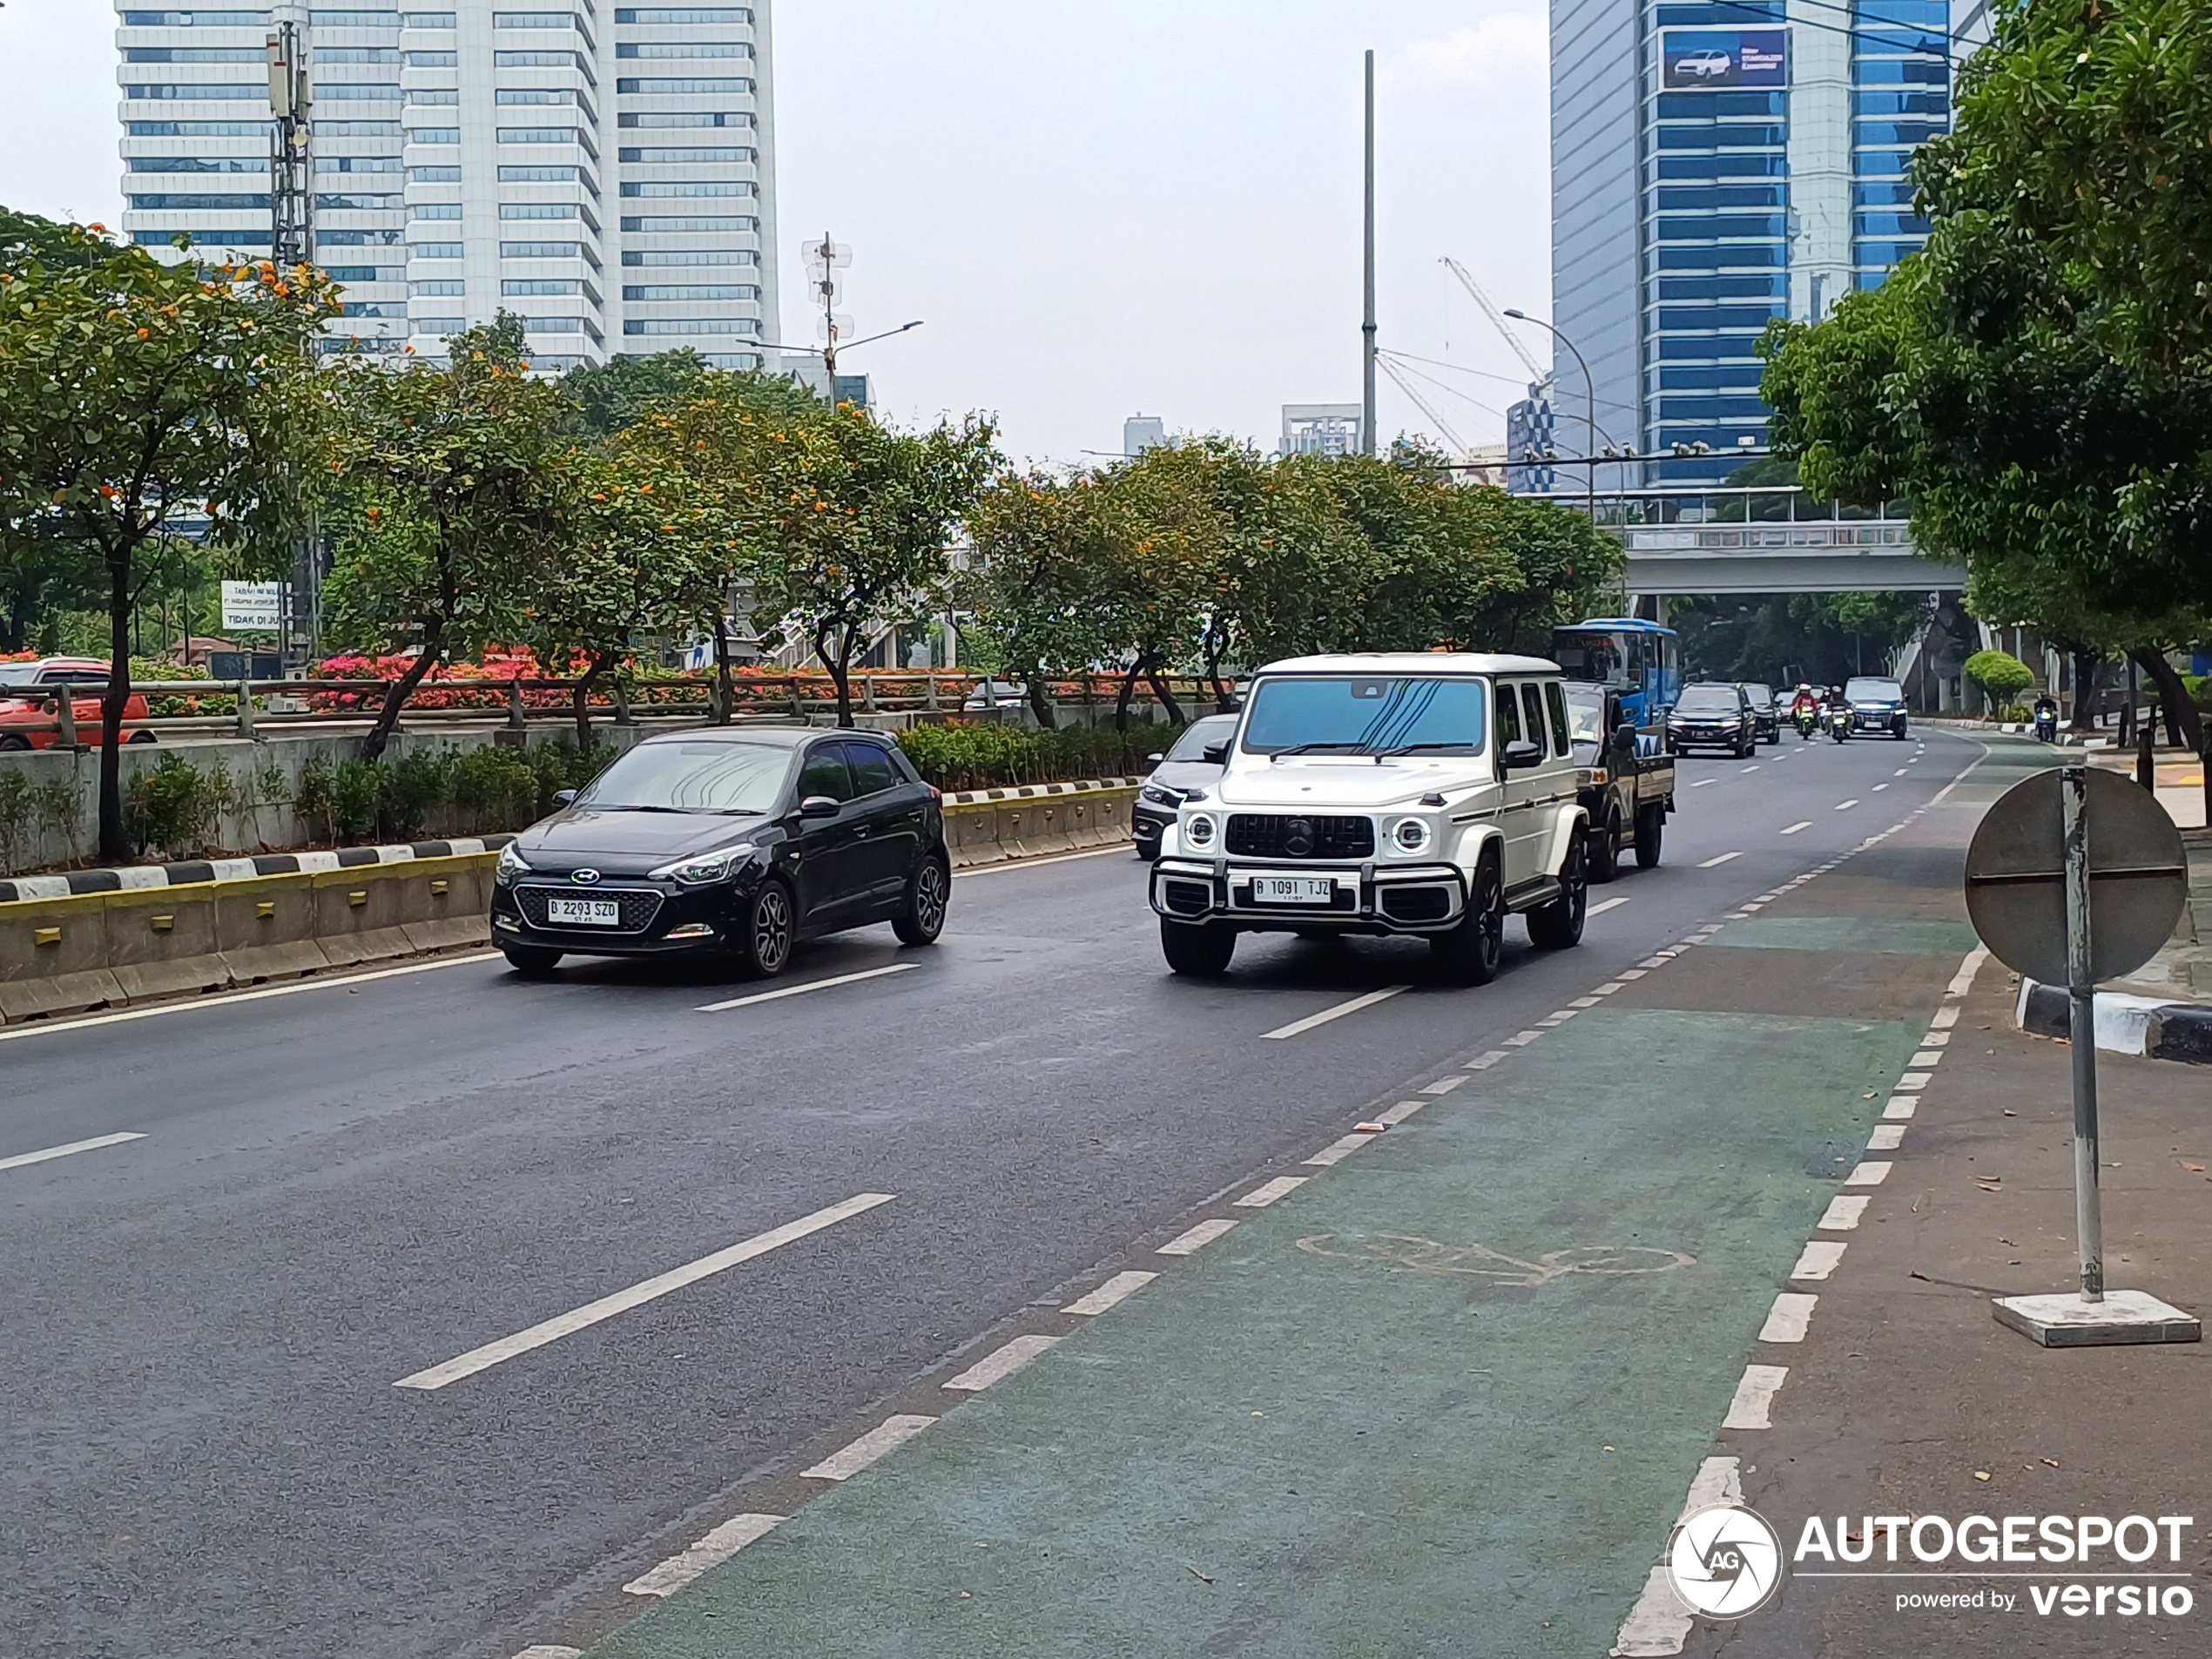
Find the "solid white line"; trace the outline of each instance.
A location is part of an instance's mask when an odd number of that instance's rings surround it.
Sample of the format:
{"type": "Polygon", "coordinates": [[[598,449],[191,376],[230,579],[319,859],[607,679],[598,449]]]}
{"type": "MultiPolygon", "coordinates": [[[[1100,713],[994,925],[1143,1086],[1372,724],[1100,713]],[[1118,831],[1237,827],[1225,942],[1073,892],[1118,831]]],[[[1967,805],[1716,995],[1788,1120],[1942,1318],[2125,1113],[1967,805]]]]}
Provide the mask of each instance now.
{"type": "Polygon", "coordinates": [[[1407,984],[1388,987],[1355,997],[1300,1020],[1262,1034],[1262,1040],[1279,1040],[1287,1039],[1393,997],[1411,988],[1407,984]]]}
{"type": "Polygon", "coordinates": [[[147,1137],[141,1132],[121,1132],[56,1146],[36,1151],[0,1158],[0,1170],[27,1166],[83,1152],[116,1145],[147,1137]]]}
{"type": "Polygon", "coordinates": [[[1168,1256],[1188,1256],[1234,1228],[1238,1224],[1233,1219],[1216,1218],[1200,1222],[1171,1241],[1157,1249],[1155,1253],[1168,1256]]]}
{"type": "Polygon", "coordinates": [[[1851,798],[1838,803],[1832,810],[1838,811],[1847,810],[1856,806],[1858,803],[1858,798],[1851,798]]]}
{"type": "Polygon", "coordinates": [[[1060,1312],[1069,1315],[1093,1316],[1104,1312],[1159,1276],[1154,1271],[1130,1271],[1118,1273],[1084,1296],[1064,1306],[1060,1312]]]}
{"type": "Polygon", "coordinates": [[[1062,1339],[1058,1335],[1026,1334],[1013,1339],[983,1359],[942,1385],[947,1391],[979,1392],[1022,1367],[1062,1339]]]}
{"type": "Polygon", "coordinates": [[[745,1514],[722,1523],[678,1554],[659,1563],[645,1574],[622,1587],[626,1594],[647,1596],[667,1596],[779,1525],[784,1517],[762,1514],[745,1514]]]}
{"type": "Polygon", "coordinates": [[[1895,1150],[1900,1148],[1905,1130],[1904,1125],[1899,1123],[1878,1123],[1871,1130],[1867,1151],[1895,1150]]]}
{"type": "Polygon", "coordinates": [[[1811,1240],[1805,1244],[1799,1258],[1789,1275],[1792,1280],[1807,1281],[1824,1280],[1830,1278],[1843,1258],[1847,1248],[1844,1243],[1838,1241],[1811,1240]]]}
{"type": "Polygon", "coordinates": [[[1597,915],[1630,902],[1629,896],[1615,896],[1589,906],[1586,912],[1586,918],[1597,915]]]}
{"type": "Polygon", "coordinates": [[[1741,856],[1740,851],[1730,851],[1699,863],[1696,867],[1703,869],[1717,867],[1741,856]]]}
{"type": "Polygon", "coordinates": [[[1770,1414],[1774,1397],[1788,1375],[1786,1367],[1750,1365],[1746,1367],[1722,1426],[1724,1430],[1762,1429],[1771,1427],[1770,1414]]]}
{"type": "Polygon", "coordinates": [[[889,1417],[885,1422],[817,1464],[800,1472],[801,1477],[841,1481],[861,1471],[939,1420],[928,1415],[900,1414],[889,1417]]]}
{"type": "Polygon", "coordinates": [[[1817,1295],[1786,1291],[1777,1294],[1758,1337],[1759,1341],[1775,1343],[1802,1343],[1807,1335],[1811,1318],[1818,1299],[1817,1295]]]}
{"type": "Polygon", "coordinates": [[[1892,1167],[1888,1161],[1862,1161],[1845,1177],[1844,1185],[1853,1187],[1870,1187],[1880,1185],[1885,1181],[1892,1167]]]}
{"type": "Polygon", "coordinates": [[[1865,1195],[1839,1195],[1832,1198],[1815,1226],[1824,1231],[1856,1231],[1871,1199],[1865,1195]]]}
{"type": "Polygon", "coordinates": [[[1716,782],[1717,779],[1707,778],[1692,784],[1690,787],[1694,788],[1708,786],[1716,782]]]}
{"type": "Polygon", "coordinates": [[[873,969],[831,977],[699,1006],[694,1011],[718,1012],[775,1001],[817,990],[841,986],[913,970],[921,965],[914,962],[903,962],[873,969]]]}
{"type": "Polygon", "coordinates": [[[416,974],[457,966],[478,964],[502,960],[496,950],[411,963],[362,973],[318,977],[286,984],[207,996],[201,999],[110,1012],[59,1022],[27,1024],[0,1029],[0,1042],[87,1028],[190,1011],[207,1011],[251,1001],[416,974]]]}
{"type": "Polygon", "coordinates": [[[1283,1176],[1272,1179],[1231,1202],[1235,1206],[1257,1208],[1268,1206],[1304,1184],[1309,1177],[1299,1176],[1283,1176]]]}
{"type": "Polygon", "coordinates": [[[400,1379],[394,1386],[431,1392],[583,1329],[888,1202],[895,1196],[886,1193],[862,1193],[501,1339],[400,1379]]]}
{"type": "MultiPolygon", "coordinates": [[[[953,870],[954,879],[1026,869],[1117,853],[1130,857],[1132,850],[1130,843],[1121,843],[1104,847],[1037,858],[1008,860],[989,864],[953,870]]],[[[1008,801],[1008,805],[1019,805],[1019,801],[1008,801]]]]}

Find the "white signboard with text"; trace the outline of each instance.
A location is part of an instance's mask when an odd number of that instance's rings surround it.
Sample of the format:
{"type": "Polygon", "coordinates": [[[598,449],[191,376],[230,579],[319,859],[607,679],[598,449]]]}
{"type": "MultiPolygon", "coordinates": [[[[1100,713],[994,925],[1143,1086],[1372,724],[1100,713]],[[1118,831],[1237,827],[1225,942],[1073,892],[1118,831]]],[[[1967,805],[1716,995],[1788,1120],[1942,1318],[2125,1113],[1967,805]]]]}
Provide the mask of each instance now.
{"type": "Polygon", "coordinates": [[[280,582],[244,582],[225,581],[220,583],[221,625],[226,631],[277,632],[282,628],[285,584],[280,582]]]}

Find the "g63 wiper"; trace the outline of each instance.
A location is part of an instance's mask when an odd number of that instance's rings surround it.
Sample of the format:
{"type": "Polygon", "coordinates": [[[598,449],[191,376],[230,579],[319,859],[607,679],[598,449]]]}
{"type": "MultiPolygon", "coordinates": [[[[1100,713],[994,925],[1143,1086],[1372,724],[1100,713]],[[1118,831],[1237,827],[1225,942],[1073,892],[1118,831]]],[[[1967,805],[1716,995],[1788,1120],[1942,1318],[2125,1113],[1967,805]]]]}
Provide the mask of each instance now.
{"type": "Polygon", "coordinates": [[[1375,757],[1378,762],[1386,758],[1423,751],[1452,749],[1461,750],[1474,753],[1479,746],[1470,740],[1431,740],[1401,745],[1375,752],[1375,757]]]}
{"type": "Polygon", "coordinates": [[[1271,752],[1271,759],[1277,759],[1287,755],[1297,755],[1309,752],[1356,751],[1360,747],[1357,741],[1317,741],[1305,743],[1271,752]]]}

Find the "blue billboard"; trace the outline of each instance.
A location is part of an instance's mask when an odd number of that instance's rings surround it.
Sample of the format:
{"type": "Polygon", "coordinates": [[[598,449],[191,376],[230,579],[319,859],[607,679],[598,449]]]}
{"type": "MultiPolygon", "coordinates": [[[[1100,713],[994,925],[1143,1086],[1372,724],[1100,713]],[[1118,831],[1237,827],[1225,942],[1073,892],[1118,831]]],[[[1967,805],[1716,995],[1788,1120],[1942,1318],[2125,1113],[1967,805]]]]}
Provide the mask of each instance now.
{"type": "Polygon", "coordinates": [[[1666,30],[1662,37],[1662,87],[1666,90],[1699,90],[1726,87],[1781,88],[1787,85],[1786,30],[1666,30]]]}

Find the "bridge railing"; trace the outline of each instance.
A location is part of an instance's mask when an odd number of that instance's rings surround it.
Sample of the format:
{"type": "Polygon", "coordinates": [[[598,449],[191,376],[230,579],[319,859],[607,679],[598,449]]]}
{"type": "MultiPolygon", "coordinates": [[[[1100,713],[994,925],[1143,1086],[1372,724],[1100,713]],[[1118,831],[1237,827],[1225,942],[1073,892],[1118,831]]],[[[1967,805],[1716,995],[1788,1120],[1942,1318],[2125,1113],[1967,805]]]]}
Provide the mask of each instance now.
{"type": "Polygon", "coordinates": [[[1824,499],[1810,499],[1800,486],[1736,486],[1659,485],[1606,490],[1592,499],[1582,490],[1554,490],[1527,496],[1577,510],[1594,509],[1600,526],[1618,530],[1658,526],[1684,526],[1854,523],[1904,527],[1908,522],[1907,504],[1900,500],[1870,509],[1824,499]]]}

